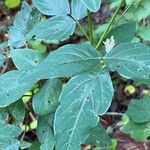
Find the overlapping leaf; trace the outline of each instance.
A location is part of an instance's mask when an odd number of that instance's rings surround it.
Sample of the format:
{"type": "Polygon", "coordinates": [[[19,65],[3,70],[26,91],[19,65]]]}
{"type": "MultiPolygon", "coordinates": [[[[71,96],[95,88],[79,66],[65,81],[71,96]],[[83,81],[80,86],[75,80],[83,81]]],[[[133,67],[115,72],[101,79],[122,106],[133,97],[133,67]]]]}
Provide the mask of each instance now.
{"type": "Polygon", "coordinates": [[[17,71],[11,71],[7,73],[3,74],[5,75],[0,76],[0,86],[1,84],[0,91],[0,107],[4,107],[7,106],[16,101],[20,98],[21,98],[24,93],[32,88],[37,81],[34,76],[33,77],[31,71],[21,71],[15,70],[17,71]]]}
{"type": "Polygon", "coordinates": [[[9,145],[13,146],[11,148],[14,146],[14,147],[18,147],[17,144],[18,146],[18,141],[14,139],[17,137],[21,134],[21,130],[17,127],[13,125],[7,124],[1,121],[0,122],[0,146],[3,146],[0,148],[5,149],[6,149],[10,146],[9,145]]]}
{"type": "Polygon", "coordinates": [[[27,39],[28,40],[26,36],[39,21],[39,12],[37,10],[33,10],[33,12],[31,8],[26,2],[23,2],[22,6],[21,11],[18,12],[16,16],[12,27],[10,28],[9,33],[10,38],[8,42],[9,46],[16,47],[20,47],[24,46],[24,45],[27,39]]]}
{"type": "Polygon", "coordinates": [[[136,99],[131,100],[130,105],[129,103],[128,109],[126,113],[133,122],[141,123],[146,122],[150,122],[150,108],[149,110],[150,106],[150,98],[146,97],[140,100],[136,100],[136,99]]]}
{"type": "Polygon", "coordinates": [[[109,76],[108,73],[100,73],[100,74],[96,72],[88,72],[74,77],[71,79],[63,91],[60,97],[60,102],[61,104],[59,108],[57,109],[55,117],[54,125],[55,129],[56,141],[57,141],[56,145],[56,149],[63,150],[69,150],[74,149],[79,150],[80,148],[80,144],[84,143],[88,136],[89,131],[98,124],[99,119],[97,115],[97,114],[101,114],[105,113],[110,105],[112,99],[113,91],[112,84],[109,76]]]}
{"type": "Polygon", "coordinates": [[[54,15],[60,16],[63,15],[67,15],[70,11],[69,3],[68,0],[54,0],[56,1],[48,0],[32,0],[33,4],[40,10],[40,12],[46,15],[51,15],[49,16],[54,15]]]}
{"type": "Polygon", "coordinates": [[[114,70],[121,74],[123,76],[127,78],[131,78],[132,79],[136,78],[141,79],[148,79],[150,75],[150,48],[147,46],[142,44],[132,43],[124,43],[114,47],[109,53],[108,52],[104,58],[109,68],[114,71],[114,70]]]}
{"type": "Polygon", "coordinates": [[[52,123],[53,125],[52,119],[53,121],[52,115],[47,115],[49,116],[39,117],[38,122],[37,132],[38,138],[41,144],[40,149],[43,150],[53,150],[55,144],[55,140],[52,127],[53,126],[52,123]]]}
{"type": "Polygon", "coordinates": [[[71,44],[63,46],[48,55],[46,59],[37,66],[34,68],[33,73],[39,78],[44,79],[48,79],[52,77],[66,77],[75,75],[91,70],[95,68],[101,68],[100,62],[99,59],[100,56],[99,56],[94,47],[93,47],[89,44],[86,43],[82,44],[71,44]]]}
{"type": "Polygon", "coordinates": [[[45,85],[37,92],[33,98],[33,108],[36,114],[40,115],[38,116],[48,115],[50,113],[54,113],[57,108],[59,104],[59,96],[61,92],[62,87],[62,83],[61,83],[60,79],[56,79],[58,78],[54,79],[53,79],[46,81],[45,85]]]}
{"type": "Polygon", "coordinates": [[[97,12],[99,9],[101,4],[101,0],[81,0],[81,1],[87,8],[88,9],[93,12],[97,12]]]}
{"type": "Polygon", "coordinates": [[[76,26],[76,24],[72,18],[68,16],[57,16],[53,17],[40,23],[36,26],[33,29],[27,36],[28,39],[30,39],[34,36],[36,39],[47,40],[64,40],[68,38],[69,38],[69,36],[73,34],[76,26]]]}
{"type": "Polygon", "coordinates": [[[72,0],[71,3],[71,12],[72,10],[71,14],[74,19],[79,20],[83,18],[87,15],[87,9],[83,3],[82,4],[81,0],[72,0]]]}
{"type": "Polygon", "coordinates": [[[27,70],[31,69],[39,63],[44,59],[44,56],[40,53],[39,53],[36,51],[31,49],[27,49],[27,48],[25,49],[15,49],[10,52],[11,56],[11,57],[13,60],[13,61],[18,69],[22,70],[23,69],[29,69],[27,70]]]}

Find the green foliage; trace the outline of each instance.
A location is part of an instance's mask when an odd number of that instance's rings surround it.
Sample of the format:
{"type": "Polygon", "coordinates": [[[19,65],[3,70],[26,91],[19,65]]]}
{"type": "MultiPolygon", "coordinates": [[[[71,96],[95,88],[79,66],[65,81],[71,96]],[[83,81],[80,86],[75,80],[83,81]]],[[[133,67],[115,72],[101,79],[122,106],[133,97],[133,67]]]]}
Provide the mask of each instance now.
{"type": "MultiPolygon", "coordinates": [[[[6,57],[11,58],[17,69],[9,71],[0,76],[0,143],[1,149],[12,149],[17,150],[24,139],[20,139],[21,130],[15,125],[20,125],[24,132],[36,129],[37,136],[39,141],[31,144],[27,144],[27,149],[56,150],[81,150],[81,144],[92,144],[96,146],[100,149],[115,149],[117,141],[115,139],[111,147],[111,140],[103,127],[99,122],[100,117],[104,115],[108,110],[111,104],[114,92],[112,80],[109,71],[117,71],[123,77],[144,83],[150,83],[150,47],[143,44],[135,43],[135,39],[138,35],[142,40],[149,41],[148,28],[140,24],[140,29],[137,21],[142,19],[149,15],[148,9],[150,2],[147,0],[133,2],[132,0],[126,0],[127,5],[131,7],[121,15],[121,19],[129,13],[134,14],[134,17],[128,22],[121,21],[121,23],[116,22],[116,17],[124,1],[116,1],[119,6],[110,22],[100,26],[94,33],[94,42],[90,44],[91,38],[86,32],[93,34],[90,19],[91,12],[97,12],[104,1],[98,0],[57,0],[53,1],[45,0],[32,0],[35,7],[32,8],[29,4],[23,2],[21,9],[17,14],[14,20],[13,25],[8,32],[10,37],[8,42],[1,44],[0,47],[3,51],[1,54],[5,53],[5,48],[10,48],[10,53],[6,57]],[[77,24],[83,32],[83,35],[90,41],[86,41],[71,45],[69,41],[62,42],[74,34],[77,24]],[[86,25],[83,30],[78,22],[88,15],[89,21],[88,32],[86,25]],[[59,44],[57,50],[48,52],[49,48],[49,44],[54,43],[55,40],[59,44]],[[27,123],[29,115],[33,121],[27,123]],[[101,38],[101,44],[96,46],[97,42],[101,38]],[[102,53],[97,51],[97,49],[102,51],[102,53]],[[105,48],[101,46],[105,44],[105,48]],[[108,39],[105,43],[105,39],[108,39]]],[[[129,105],[128,109],[126,113],[129,118],[123,127],[124,133],[130,133],[132,137],[138,140],[146,141],[150,133],[149,124],[150,120],[149,105],[149,98],[144,98],[140,100],[132,100],[129,105]]],[[[5,56],[0,55],[0,66],[5,62],[5,56]]],[[[108,0],[104,3],[111,3],[113,0],[108,0]]]]}
{"type": "Polygon", "coordinates": [[[150,109],[149,111],[150,105],[150,98],[146,97],[140,100],[135,100],[135,99],[130,102],[128,109],[126,113],[126,114],[133,122],[140,123],[149,122],[150,120],[150,109]]]}
{"type": "Polygon", "coordinates": [[[20,4],[20,0],[5,0],[5,3],[6,7],[10,8],[14,8],[18,6],[20,4]]]}
{"type": "Polygon", "coordinates": [[[113,48],[104,58],[108,66],[112,71],[116,71],[126,78],[134,79],[135,78],[144,79],[148,79],[149,78],[149,74],[150,60],[149,61],[150,55],[150,49],[149,47],[142,44],[132,43],[123,43],[113,48]]]}
{"type": "Polygon", "coordinates": [[[33,108],[36,114],[40,116],[47,115],[56,111],[56,110],[59,105],[59,96],[61,92],[62,86],[62,84],[60,80],[56,78],[56,79],[47,80],[44,86],[34,95],[33,100],[33,108]]]}
{"type": "Polygon", "coordinates": [[[88,9],[93,12],[97,12],[99,9],[101,4],[101,0],[87,0],[89,1],[85,0],[81,0],[81,1],[86,7],[88,9]]]}

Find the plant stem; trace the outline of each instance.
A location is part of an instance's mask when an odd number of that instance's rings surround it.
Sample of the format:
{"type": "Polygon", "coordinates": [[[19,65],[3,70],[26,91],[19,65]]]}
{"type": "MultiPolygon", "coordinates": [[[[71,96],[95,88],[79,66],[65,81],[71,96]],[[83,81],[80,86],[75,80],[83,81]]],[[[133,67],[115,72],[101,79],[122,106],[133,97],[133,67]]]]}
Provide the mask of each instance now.
{"type": "Polygon", "coordinates": [[[101,37],[96,47],[97,50],[101,45],[104,39],[110,30],[113,23],[117,15],[117,14],[119,11],[124,1],[125,0],[121,0],[121,1],[119,5],[111,19],[107,28],[101,37]]]}
{"type": "Polygon", "coordinates": [[[121,15],[115,22],[113,26],[113,28],[116,27],[116,26],[122,18],[133,4],[134,4],[135,0],[124,10],[124,11],[121,15]]]}
{"type": "Polygon", "coordinates": [[[78,21],[76,21],[76,22],[80,29],[87,39],[87,40],[91,40],[90,39],[87,34],[86,32],[78,21]]]}
{"type": "Polygon", "coordinates": [[[94,42],[93,33],[92,20],[92,16],[90,11],[88,9],[88,30],[90,38],[90,42],[93,46],[94,42]]]}

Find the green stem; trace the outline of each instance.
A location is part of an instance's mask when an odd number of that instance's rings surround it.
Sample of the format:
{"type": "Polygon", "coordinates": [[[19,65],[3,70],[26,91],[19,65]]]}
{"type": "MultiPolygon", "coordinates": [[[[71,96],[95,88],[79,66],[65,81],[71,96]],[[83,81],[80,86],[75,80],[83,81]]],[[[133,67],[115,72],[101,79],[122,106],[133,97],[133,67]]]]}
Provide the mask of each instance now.
{"type": "Polygon", "coordinates": [[[97,50],[101,45],[104,39],[110,30],[113,23],[117,15],[117,14],[119,11],[124,1],[125,0],[121,0],[121,1],[113,16],[110,21],[108,26],[106,30],[101,37],[96,47],[97,50]]]}
{"type": "Polygon", "coordinates": [[[76,21],[76,22],[80,29],[87,39],[89,42],[90,39],[87,34],[86,32],[78,21],[76,21]]]}
{"type": "Polygon", "coordinates": [[[121,15],[115,22],[113,26],[113,28],[117,26],[119,22],[129,9],[134,3],[136,1],[134,0],[124,11],[121,15]]]}
{"type": "Polygon", "coordinates": [[[93,46],[94,42],[93,33],[92,20],[92,16],[90,11],[88,9],[88,30],[90,38],[90,42],[93,46]]]}

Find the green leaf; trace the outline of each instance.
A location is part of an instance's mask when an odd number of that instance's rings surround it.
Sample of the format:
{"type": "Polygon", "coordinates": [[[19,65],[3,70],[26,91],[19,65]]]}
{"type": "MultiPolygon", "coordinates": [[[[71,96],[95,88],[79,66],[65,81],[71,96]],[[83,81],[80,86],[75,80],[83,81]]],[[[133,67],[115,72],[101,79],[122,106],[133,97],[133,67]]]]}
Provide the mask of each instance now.
{"type": "Polygon", "coordinates": [[[13,144],[17,142],[16,141],[15,138],[21,134],[21,132],[20,128],[17,127],[13,125],[7,124],[1,121],[0,122],[0,144],[2,147],[6,147],[5,148],[9,146],[9,144],[13,144]]]}
{"type": "Polygon", "coordinates": [[[143,26],[140,26],[137,32],[137,35],[142,38],[142,39],[146,41],[150,41],[150,33],[149,35],[150,31],[150,25],[146,26],[142,25],[143,26]]]}
{"type": "Polygon", "coordinates": [[[72,16],[75,20],[79,20],[85,17],[86,15],[87,17],[87,9],[83,4],[81,1],[82,0],[72,0],[71,3],[71,9],[72,13],[71,14],[72,16]]]}
{"type": "Polygon", "coordinates": [[[15,120],[15,123],[19,124],[23,122],[25,115],[25,107],[22,101],[20,100],[8,106],[7,109],[10,115],[11,114],[15,120]]]}
{"type": "Polygon", "coordinates": [[[10,54],[12,59],[13,59],[13,61],[17,68],[21,70],[23,69],[27,69],[27,70],[31,69],[38,64],[44,59],[44,55],[41,55],[43,54],[37,52],[37,51],[31,49],[27,49],[28,48],[24,49],[15,49],[11,50],[10,54]]]}
{"type": "Polygon", "coordinates": [[[81,1],[87,8],[88,9],[93,12],[97,12],[100,8],[101,2],[101,0],[81,0],[81,1]]]}
{"type": "Polygon", "coordinates": [[[130,101],[127,112],[126,113],[133,122],[142,123],[146,122],[150,122],[150,99],[149,97],[145,97],[145,98],[138,100],[134,99],[130,101]]]}
{"type": "MultiPolygon", "coordinates": [[[[4,147],[1,149],[6,150],[19,150],[20,142],[18,140],[14,139],[10,141],[4,144],[3,145],[2,147],[4,147]]],[[[0,148],[1,148],[1,147],[0,146],[0,148]]]]}
{"type": "Polygon", "coordinates": [[[47,115],[53,112],[55,112],[55,111],[57,108],[59,104],[59,96],[61,92],[62,86],[61,80],[56,78],[56,79],[47,80],[44,86],[34,95],[33,100],[33,108],[36,114],[38,114],[40,116],[47,115]]]}
{"type": "Polygon", "coordinates": [[[146,123],[142,123],[138,124],[140,123],[135,123],[130,120],[126,125],[122,127],[122,131],[128,134],[130,134],[131,137],[136,140],[145,142],[150,135],[150,122],[146,123]]]}
{"type": "Polygon", "coordinates": [[[45,40],[64,40],[68,38],[69,38],[69,36],[73,34],[75,29],[76,25],[75,21],[70,17],[68,16],[57,16],[53,17],[38,24],[33,29],[27,36],[28,39],[30,39],[34,36],[36,39],[45,40]]]}
{"type": "Polygon", "coordinates": [[[129,8],[128,12],[124,15],[126,19],[131,19],[137,21],[139,21],[149,16],[150,14],[150,8],[149,10],[150,6],[150,1],[148,0],[141,0],[138,2],[134,2],[134,6],[133,4],[132,7],[129,8]]]}
{"type": "Polygon", "coordinates": [[[45,0],[32,0],[33,4],[38,8],[40,12],[46,15],[51,15],[49,16],[55,15],[59,16],[63,15],[67,15],[70,11],[69,3],[68,0],[57,0],[53,1],[45,0]]]}
{"type": "Polygon", "coordinates": [[[6,7],[10,8],[14,8],[18,6],[20,4],[20,0],[5,0],[5,3],[6,7]]]}
{"type": "Polygon", "coordinates": [[[92,129],[87,140],[86,139],[86,144],[92,144],[98,146],[102,149],[107,149],[108,147],[111,143],[111,141],[109,137],[106,132],[106,131],[100,123],[98,125],[92,129]]]}
{"type": "Polygon", "coordinates": [[[98,53],[97,52],[94,47],[93,47],[89,44],[85,43],[83,44],[69,44],[61,47],[48,55],[47,58],[33,69],[33,73],[41,79],[48,79],[54,77],[66,77],[75,75],[91,70],[95,68],[101,68],[99,57],[98,53]]]}
{"type": "Polygon", "coordinates": [[[142,44],[130,43],[124,43],[114,47],[109,53],[108,52],[104,58],[108,66],[112,71],[116,71],[123,76],[127,78],[131,78],[132,79],[136,78],[143,79],[148,79],[150,74],[150,48],[142,44]]]}
{"type": "Polygon", "coordinates": [[[26,2],[23,2],[21,9],[22,10],[18,12],[14,20],[13,26],[9,29],[9,32],[10,38],[8,42],[8,45],[14,47],[18,47],[16,48],[24,46],[27,40],[29,40],[26,36],[33,28],[39,21],[39,12],[37,10],[33,10],[33,12],[31,8],[26,2]]]}
{"type": "Polygon", "coordinates": [[[114,39],[116,44],[120,44],[124,42],[131,42],[135,35],[136,30],[136,26],[135,22],[128,22],[130,23],[123,24],[115,28],[111,31],[109,33],[107,37],[110,38],[112,36],[114,36],[114,39]]]}
{"type": "Polygon", "coordinates": [[[7,106],[21,98],[23,94],[32,88],[37,81],[33,75],[32,77],[31,71],[22,71],[14,70],[16,71],[11,71],[0,76],[0,107],[4,107],[7,106]]]}
{"type": "Polygon", "coordinates": [[[38,138],[41,144],[40,149],[43,150],[53,150],[55,144],[54,133],[53,135],[52,124],[52,118],[53,120],[52,116],[48,116],[44,117],[39,117],[38,122],[37,132],[38,138]]]}
{"type": "Polygon", "coordinates": [[[60,97],[60,101],[61,105],[60,106],[56,111],[54,123],[54,130],[56,137],[56,149],[61,150],[68,150],[73,149],[80,150],[80,144],[83,144],[88,137],[88,135],[92,128],[96,126],[98,124],[99,118],[97,114],[101,115],[106,112],[110,105],[112,99],[113,91],[112,85],[109,74],[107,73],[90,72],[82,74],[81,74],[74,77],[69,81],[67,85],[62,92],[60,97]]]}

